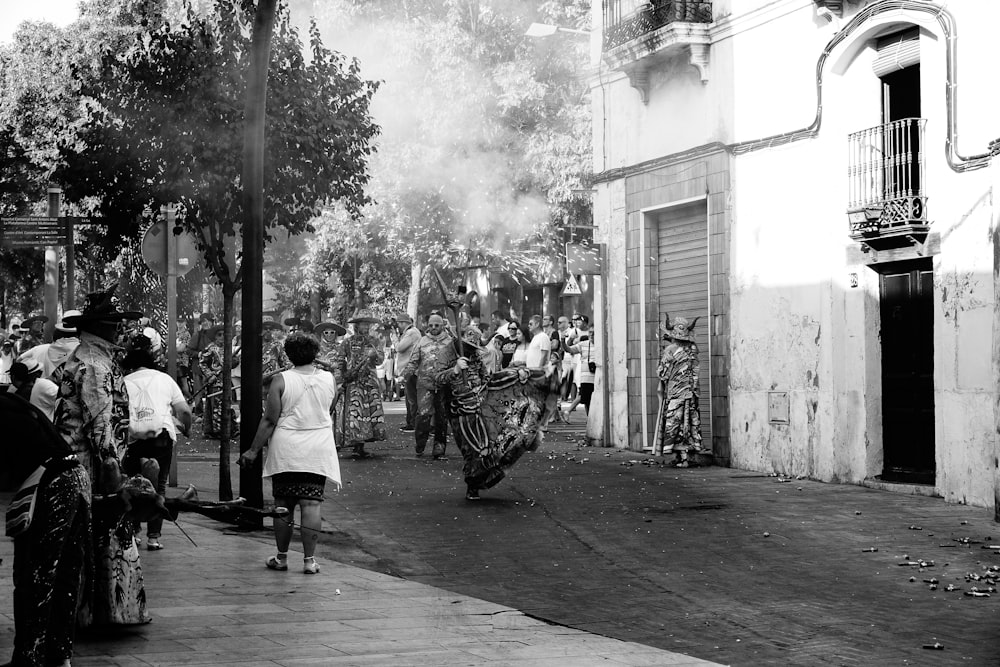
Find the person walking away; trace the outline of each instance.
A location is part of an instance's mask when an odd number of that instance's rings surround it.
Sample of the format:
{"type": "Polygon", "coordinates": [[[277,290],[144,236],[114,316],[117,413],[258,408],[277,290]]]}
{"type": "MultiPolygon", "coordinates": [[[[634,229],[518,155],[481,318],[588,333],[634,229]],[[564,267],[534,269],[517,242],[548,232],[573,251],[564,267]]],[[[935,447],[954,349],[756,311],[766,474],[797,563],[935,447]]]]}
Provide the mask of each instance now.
{"type": "Polygon", "coordinates": [[[528,324],[530,340],[525,365],[530,368],[546,368],[550,362],[551,339],[549,333],[543,329],[543,318],[539,315],[532,315],[529,319],[528,324]]]}
{"type": "Polygon", "coordinates": [[[106,290],[90,294],[80,315],[65,320],[80,331],[80,344],[54,373],[53,380],[59,387],[60,401],[56,410],[55,426],[82,464],[91,481],[92,515],[91,529],[94,566],[91,590],[81,600],[78,619],[81,626],[149,623],[139,552],[135,543],[131,518],[127,518],[118,495],[125,488],[120,471],[127,440],[128,396],[122,373],[116,359],[120,349],[113,344],[120,324],[125,320],[139,318],[143,313],[120,311],[115,295],[116,284],[106,290]]]}
{"type": "Polygon", "coordinates": [[[11,384],[15,389],[14,393],[20,396],[39,409],[50,421],[54,420],[56,406],[58,399],[58,387],[54,382],[41,377],[42,369],[37,360],[30,358],[23,362],[15,362],[11,367],[10,372],[11,384]]]}
{"type": "Polygon", "coordinates": [[[412,318],[404,311],[395,316],[400,333],[396,344],[397,360],[396,369],[399,375],[399,381],[403,388],[406,411],[406,421],[400,430],[404,432],[414,432],[417,412],[417,377],[415,373],[405,377],[402,371],[408,364],[417,346],[421,340],[421,333],[413,324],[412,318]]]}
{"type": "Polygon", "coordinates": [[[91,560],[91,481],[86,471],[55,427],[39,410],[14,394],[0,394],[0,419],[6,436],[0,439],[0,492],[15,492],[6,514],[6,535],[13,539],[13,607],[14,629],[11,666],[68,666],[72,657],[78,606],[88,587],[86,573],[91,560]]]}
{"type": "MultiPolygon", "coordinates": [[[[157,494],[165,495],[178,429],[174,419],[179,423],[181,433],[188,437],[192,423],[191,410],[178,385],[168,374],[156,369],[156,361],[146,349],[135,349],[126,354],[122,363],[129,400],[129,443],[121,466],[128,475],[142,475],[153,481],[157,494]]],[[[153,517],[147,523],[147,550],[154,551],[162,549],[160,541],[163,517],[153,517]]]]}
{"type": "Polygon", "coordinates": [[[344,440],[346,446],[352,447],[355,457],[364,458],[369,455],[365,450],[365,443],[385,440],[386,436],[381,393],[376,375],[375,367],[383,361],[383,344],[379,338],[371,334],[371,327],[379,322],[368,309],[360,309],[348,323],[353,324],[355,333],[340,344],[335,364],[335,376],[338,392],[343,392],[345,397],[344,409],[345,413],[344,440]]]}
{"type": "Polygon", "coordinates": [[[303,553],[303,573],[316,575],[321,569],[314,556],[322,523],[321,504],[325,497],[325,486],[328,479],[339,490],[342,483],[331,419],[331,412],[337,391],[333,375],[313,365],[320,347],[315,338],[304,333],[295,333],[286,338],[284,349],[294,367],[276,376],[269,389],[264,413],[251,446],[237,461],[242,468],[251,465],[265,445],[269,446],[263,469],[263,477],[271,479],[275,502],[289,510],[286,516],[273,519],[277,553],[265,561],[268,569],[284,571],[288,569],[288,551],[292,536],[292,522],[295,506],[300,508],[300,531],[303,553]]]}
{"type": "Polygon", "coordinates": [[[415,449],[417,457],[422,457],[428,440],[433,435],[432,457],[436,460],[445,457],[448,432],[447,396],[439,384],[439,374],[452,366],[458,357],[454,339],[445,332],[443,318],[437,314],[428,316],[427,332],[421,339],[402,372],[404,380],[416,375],[417,401],[417,412],[415,428],[415,449]]]}
{"type": "Polygon", "coordinates": [[[689,467],[689,453],[696,453],[702,450],[702,437],[700,431],[699,392],[699,351],[692,332],[698,318],[688,323],[687,319],[679,316],[671,324],[667,315],[666,326],[662,336],[666,343],[662,350],[658,370],[659,381],[657,391],[660,402],[660,415],[656,430],[660,437],[653,443],[653,455],[662,456],[668,451],[673,451],[675,467],[689,467]]]}
{"type": "Polygon", "coordinates": [[[578,320],[576,344],[567,346],[565,350],[579,360],[574,375],[577,385],[577,392],[576,397],[564,415],[565,423],[569,423],[569,416],[581,402],[585,406],[585,414],[589,415],[589,408],[594,388],[597,363],[594,354],[596,350],[592,334],[588,329],[590,320],[585,316],[581,315],[578,320]]]}

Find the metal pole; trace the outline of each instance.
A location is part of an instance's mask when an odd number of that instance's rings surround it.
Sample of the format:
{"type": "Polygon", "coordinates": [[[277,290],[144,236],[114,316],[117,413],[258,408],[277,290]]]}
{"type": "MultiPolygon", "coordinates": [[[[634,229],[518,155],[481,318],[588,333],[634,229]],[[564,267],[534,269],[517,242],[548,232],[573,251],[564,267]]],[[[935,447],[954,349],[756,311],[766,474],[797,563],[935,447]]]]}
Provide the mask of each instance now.
{"type": "MultiPolygon", "coordinates": [[[[177,315],[177,292],[176,288],[177,272],[177,238],[173,231],[175,224],[176,210],[173,204],[161,207],[161,213],[164,217],[166,225],[166,291],[167,313],[167,371],[171,378],[177,379],[177,351],[176,347],[177,329],[176,325],[177,315]]],[[[176,450],[171,460],[168,482],[170,487],[178,487],[178,455],[176,450]]]]}
{"type": "Polygon", "coordinates": [[[75,256],[74,233],[74,227],[71,220],[66,219],[65,223],[68,242],[66,246],[66,281],[64,299],[64,310],[75,309],[75,292],[76,288],[75,279],[75,256]]]}
{"type": "Polygon", "coordinates": [[[601,243],[601,271],[599,276],[601,296],[600,302],[602,317],[602,359],[603,389],[602,393],[603,409],[603,421],[602,446],[607,447],[614,446],[611,439],[610,390],[610,379],[609,338],[610,333],[608,299],[608,243],[601,243]]]}
{"type": "MultiPolygon", "coordinates": [[[[44,315],[48,318],[44,325],[44,342],[51,342],[58,314],[59,260],[57,246],[44,246],[44,275],[43,308],[44,315]]],[[[61,189],[57,187],[48,187],[48,217],[55,218],[60,217],[61,199],[61,189]]]]}

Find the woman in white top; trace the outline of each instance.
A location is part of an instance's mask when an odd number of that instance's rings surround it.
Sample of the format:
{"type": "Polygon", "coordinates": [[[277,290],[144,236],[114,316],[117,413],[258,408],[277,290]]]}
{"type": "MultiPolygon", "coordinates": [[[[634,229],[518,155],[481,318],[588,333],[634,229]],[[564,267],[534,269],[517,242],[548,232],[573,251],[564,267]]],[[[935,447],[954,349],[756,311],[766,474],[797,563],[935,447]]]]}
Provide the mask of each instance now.
{"type": "Polygon", "coordinates": [[[284,350],[294,367],[277,375],[270,385],[265,410],[251,448],[240,457],[239,464],[245,466],[252,464],[265,444],[270,445],[262,473],[264,477],[271,477],[275,503],[290,510],[285,518],[276,517],[273,523],[278,554],[266,560],[268,569],[288,570],[287,553],[292,537],[292,519],[295,507],[299,506],[301,514],[301,535],[304,558],[303,571],[309,575],[320,572],[314,554],[321,526],[321,503],[324,498],[325,484],[328,479],[339,489],[342,483],[332,425],[331,412],[335,395],[335,383],[331,373],[316,368],[313,363],[319,351],[319,343],[310,335],[298,332],[289,336],[284,343],[284,350]]]}

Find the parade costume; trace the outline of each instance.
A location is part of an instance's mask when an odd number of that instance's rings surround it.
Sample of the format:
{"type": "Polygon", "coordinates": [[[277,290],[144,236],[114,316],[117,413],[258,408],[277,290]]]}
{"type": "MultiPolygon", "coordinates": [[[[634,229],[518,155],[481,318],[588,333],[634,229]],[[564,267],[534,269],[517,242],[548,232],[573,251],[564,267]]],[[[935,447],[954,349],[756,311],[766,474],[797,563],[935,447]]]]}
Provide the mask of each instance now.
{"type": "MultiPolygon", "coordinates": [[[[128,434],[128,397],[122,373],[115,359],[120,349],[111,342],[83,327],[84,323],[105,322],[138,317],[142,313],[123,313],[118,311],[113,288],[105,292],[90,294],[82,315],[66,323],[80,327],[80,344],[54,373],[61,401],[56,413],[56,427],[79,459],[90,478],[93,496],[92,525],[91,529],[94,560],[93,592],[81,600],[78,619],[81,626],[112,624],[138,624],[149,622],[139,554],[133,535],[133,523],[116,500],[123,485],[120,471],[128,434]]],[[[147,481],[152,497],[156,493],[147,481]]]]}
{"type": "Polygon", "coordinates": [[[700,431],[699,392],[699,369],[698,348],[691,333],[697,318],[689,324],[685,318],[678,318],[670,325],[668,316],[667,330],[664,334],[667,343],[663,348],[658,366],[661,397],[660,413],[656,427],[657,436],[654,440],[653,453],[660,456],[666,451],[672,451],[679,456],[679,466],[686,467],[688,454],[702,450],[702,437],[700,431]]]}
{"type": "MultiPolygon", "coordinates": [[[[342,388],[345,401],[341,410],[341,422],[338,426],[342,434],[340,440],[347,446],[353,447],[357,455],[365,456],[364,443],[385,440],[386,436],[382,397],[374,367],[383,362],[384,356],[382,341],[376,336],[357,332],[340,343],[335,359],[335,379],[338,387],[342,388]]],[[[367,310],[361,310],[349,323],[371,324],[378,322],[367,310]]]]}
{"type": "Polygon", "coordinates": [[[203,430],[205,437],[215,439],[220,438],[222,414],[222,399],[221,395],[223,379],[224,353],[223,349],[214,342],[215,333],[223,328],[220,324],[208,330],[212,335],[212,340],[199,355],[199,363],[204,384],[205,398],[204,423],[203,430]]]}
{"type": "Polygon", "coordinates": [[[3,491],[20,486],[7,512],[7,535],[14,540],[13,584],[14,637],[11,665],[42,666],[61,664],[72,657],[78,603],[90,579],[91,557],[90,522],[90,480],[85,470],[52,424],[36,409],[12,395],[0,395],[0,416],[5,429],[4,445],[19,451],[4,451],[3,491]]]}
{"type": "Polygon", "coordinates": [[[458,357],[455,348],[455,339],[443,330],[436,334],[425,334],[416,346],[406,366],[401,373],[404,378],[416,375],[417,401],[417,411],[415,428],[416,452],[418,456],[422,455],[433,430],[434,442],[432,452],[435,457],[444,456],[447,443],[448,419],[447,396],[439,382],[439,377],[442,372],[451,368],[458,357]]]}

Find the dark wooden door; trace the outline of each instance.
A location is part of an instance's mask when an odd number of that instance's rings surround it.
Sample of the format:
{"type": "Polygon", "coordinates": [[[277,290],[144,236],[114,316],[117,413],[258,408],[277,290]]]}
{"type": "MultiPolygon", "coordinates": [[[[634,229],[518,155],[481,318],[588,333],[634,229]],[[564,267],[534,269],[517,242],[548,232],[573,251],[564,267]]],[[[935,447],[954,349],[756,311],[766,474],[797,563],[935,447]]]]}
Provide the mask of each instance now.
{"type": "Polygon", "coordinates": [[[909,263],[881,273],[880,295],[882,370],[883,442],[884,459],[883,480],[933,484],[935,473],[935,428],[934,413],[933,276],[930,263],[922,260],[918,263],[909,263]]]}

